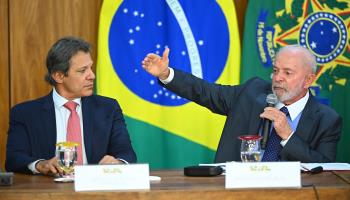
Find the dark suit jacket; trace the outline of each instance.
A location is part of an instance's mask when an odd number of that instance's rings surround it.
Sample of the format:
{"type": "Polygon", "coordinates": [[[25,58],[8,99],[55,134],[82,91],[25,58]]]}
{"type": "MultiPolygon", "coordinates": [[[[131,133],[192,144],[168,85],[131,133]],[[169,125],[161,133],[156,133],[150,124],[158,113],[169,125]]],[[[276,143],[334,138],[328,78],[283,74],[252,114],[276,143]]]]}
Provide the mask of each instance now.
{"type": "MultiPolygon", "coordinates": [[[[6,168],[7,171],[31,173],[27,165],[39,159],[50,159],[55,156],[56,132],[56,126],[55,111],[52,94],[52,91],[50,94],[41,98],[16,105],[10,110],[10,125],[8,133],[7,149],[6,168]]],[[[82,97],[82,108],[84,135],[84,143],[88,164],[97,164],[105,155],[109,155],[123,159],[129,162],[136,162],[136,156],[132,147],[121,109],[118,103],[113,99],[95,95],[87,97],[82,97]]]]}
{"type": "MultiPolygon", "coordinates": [[[[174,79],[169,83],[163,86],[179,95],[206,107],[215,113],[227,116],[215,158],[215,162],[240,161],[240,141],[237,136],[249,134],[258,134],[259,129],[262,121],[259,116],[267,105],[266,100],[267,94],[271,93],[271,83],[258,78],[253,78],[249,80],[244,84],[235,86],[225,86],[216,84],[212,84],[189,74],[174,69],[175,73],[174,79]]],[[[337,143],[340,138],[341,128],[341,118],[334,110],[317,102],[311,94],[310,97],[303,111],[298,125],[296,130],[280,153],[281,160],[308,162],[335,162],[336,154],[337,143]]]]}

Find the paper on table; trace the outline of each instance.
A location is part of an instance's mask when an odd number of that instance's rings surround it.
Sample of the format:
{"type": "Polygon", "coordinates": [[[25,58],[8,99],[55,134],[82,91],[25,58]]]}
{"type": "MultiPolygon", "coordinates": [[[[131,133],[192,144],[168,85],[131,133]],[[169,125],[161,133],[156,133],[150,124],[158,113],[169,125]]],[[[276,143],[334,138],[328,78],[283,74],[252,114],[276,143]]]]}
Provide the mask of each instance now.
{"type": "MultiPolygon", "coordinates": [[[[348,163],[301,163],[301,170],[304,171],[308,171],[316,167],[322,166],[322,167],[324,171],[331,170],[350,170],[350,164],[348,163]]],[[[226,167],[226,163],[214,163],[208,164],[202,163],[204,164],[199,164],[199,166],[219,166],[223,168],[224,171],[226,167]]]]}
{"type": "MultiPolygon", "coordinates": [[[[58,177],[60,178],[55,178],[54,181],[57,182],[74,182],[74,178],[66,178],[58,177]]],[[[149,176],[149,180],[153,182],[161,181],[161,177],[157,176],[149,176]]]]}
{"type": "Polygon", "coordinates": [[[322,166],[320,167],[322,167],[324,171],[337,170],[350,170],[350,164],[348,163],[301,163],[301,170],[304,171],[308,171],[316,167],[322,166]]]}
{"type": "Polygon", "coordinates": [[[149,176],[149,180],[153,182],[154,181],[160,181],[161,179],[161,177],[157,176],[149,176]]]}

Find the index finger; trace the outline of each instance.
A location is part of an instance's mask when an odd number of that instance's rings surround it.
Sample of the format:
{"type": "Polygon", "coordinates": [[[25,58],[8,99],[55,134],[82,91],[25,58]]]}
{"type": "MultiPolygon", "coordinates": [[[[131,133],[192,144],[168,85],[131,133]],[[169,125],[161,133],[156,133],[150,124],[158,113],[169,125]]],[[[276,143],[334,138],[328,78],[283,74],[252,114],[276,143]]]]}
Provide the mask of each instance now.
{"type": "Polygon", "coordinates": [[[163,53],[162,59],[164,60],[168,60],[168,57],[170,49],[167,47],[166,47],[163,53]]]}

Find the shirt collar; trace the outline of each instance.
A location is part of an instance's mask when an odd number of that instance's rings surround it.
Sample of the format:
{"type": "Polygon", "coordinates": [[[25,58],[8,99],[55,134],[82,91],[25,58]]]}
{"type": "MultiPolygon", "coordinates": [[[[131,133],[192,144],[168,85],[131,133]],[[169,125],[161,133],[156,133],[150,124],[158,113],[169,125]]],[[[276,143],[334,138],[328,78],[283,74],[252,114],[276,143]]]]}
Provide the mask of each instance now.
{"type": "MultiPolygon", "coordinates": [[[[286,106],[290,115],[291,120],[293,121],[302,111],[306,105],[307,102],[309,98],[309,92],[307,92],[305,96],[300,99],[292,104],[286,106]]],[[[279,109],[280,109],[286,105],[281,102],[278,102],[275,107],[279,109]]]]}
{"type": "MultiPolygon", "coordinates": [[[[70,100],[68,100],[62,96],[57,92],[55,88],[53,88],[53,93],[52,93],[54,104],[55,106],[59,108],[63,106],[65,106],[63,105],[69,101],[70,100]]],[[[81,98],[77,98],[72,101],[76,102],[79,105],[77,106],[81,106],[81,98]]]]}

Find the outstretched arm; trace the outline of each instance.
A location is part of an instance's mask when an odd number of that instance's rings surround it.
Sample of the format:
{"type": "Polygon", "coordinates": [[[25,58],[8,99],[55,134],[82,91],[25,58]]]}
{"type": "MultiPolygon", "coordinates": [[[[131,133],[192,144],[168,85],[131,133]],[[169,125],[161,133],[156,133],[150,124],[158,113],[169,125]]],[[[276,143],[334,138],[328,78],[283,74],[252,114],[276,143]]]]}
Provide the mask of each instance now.
{"type": "Polygon", "coordinates": [[[163,56],[161,57],[155,54],[151,53],[146,56],[142,62],[142,67],[150,74],[154,76],[160,78],[158,79],[164,80],[167,78],[168,78],[170,71],[168,65],[169,65],[169,61],[168,57],[169,53],[169,48],[166,48],[163,53],[163,56]]]}

